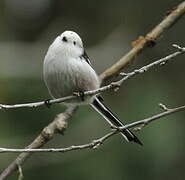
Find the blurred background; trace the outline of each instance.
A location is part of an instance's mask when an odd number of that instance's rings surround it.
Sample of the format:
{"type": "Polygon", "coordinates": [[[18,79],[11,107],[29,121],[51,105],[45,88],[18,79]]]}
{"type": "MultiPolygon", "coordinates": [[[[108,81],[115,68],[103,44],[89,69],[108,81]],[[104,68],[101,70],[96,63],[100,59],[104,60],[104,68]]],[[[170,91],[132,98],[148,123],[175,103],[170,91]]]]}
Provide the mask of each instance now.
{"type": "MultiPolygon", "coordinates": [[[[177,0],[159,0],[153,1],[143,0],[139,1],[121,0],[112,1],[108,0],[80,0],[76,1],[64,0],[1,0],[0,5],[0,103],[9,104],[32,102],[50,98],[43,81],[42,72],[43,60],[49,46],[55,38],[65,30],[72,30],[77,32],[83,39],[86,50],[96,71],[100,73],[113,64],[131,49],[131,42],[137,39],[140,35],[144,35],[160,22],[168,10],[182,2],[177,0]]],[[[23,166],[23,173],[26,180],[39,179],[92,180],[96,179],[117,180],[162,179],[167,178],[168,180],[185,178],[185,140],[185,120],[185,111],[164,118],[149,125],[141,131],[136,133],[143,143],[143,147],[130,143],[126,143],[120,135],[114,136],[97,150],[85,150],[76,152],[60,153],[36,153],[23,166]]],[[[106,104],[126,123],[137,121],[161,112],[158,103],[163,103],[170,107],[185,105],[185,83],[184,78],[185,56],[181,55],[175,60],[160,68],[156,67],[151,71],[133,78],[125,83],[117,93],[111,92],[102,93],[106,104]]],[[[56,114],[62,112],[65,108],[59,105],[53,105],[52,108],[41,107],[34,109],[29,108],[0,111],[0,147],[22,148],[28,145],[41,131],[47,125],[52,121],[56,114]]],[[[58,135],[44,147],[63,147],[86,143],[109,132],[110,128],[104,120],[90,107],[84,106],[70,119],[68,128],[64,136],[58,135]]],[[[155,47],[144,51],[130,67],[124,70],[128,72],[176,51],[170,46],[174,43],[185,46],[185,18],[183,17],[171,28],[167,31],[155,47]]],[[[0,173],[18,155],[5,153],[0,155],[0,173]]],[[[17,174],[15,173],[7,179],[17,179],[17,174]]]]}

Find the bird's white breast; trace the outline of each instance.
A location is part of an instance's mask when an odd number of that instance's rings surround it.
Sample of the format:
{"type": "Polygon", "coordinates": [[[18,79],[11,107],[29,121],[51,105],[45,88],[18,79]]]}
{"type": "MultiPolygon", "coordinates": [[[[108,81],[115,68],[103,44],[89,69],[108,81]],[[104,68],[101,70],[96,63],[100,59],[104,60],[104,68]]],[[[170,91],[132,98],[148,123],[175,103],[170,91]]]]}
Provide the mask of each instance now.
{"type": "Polygon", "coordinates": [[[96,73],[93,69],[84,59],[80,57],[76,58],[69,56],[67,51],[60,51],[60,48],[57,48],[57,46],[52,47],[54,46],[51,45],[48,51],[44,60],[44,80],[48,88],[50,93],[54,98],[58,98],[66,96],[71,95],[75,92],[83,91],[92,90],[99,88],[100,84],[99,79],[96,73]]]}

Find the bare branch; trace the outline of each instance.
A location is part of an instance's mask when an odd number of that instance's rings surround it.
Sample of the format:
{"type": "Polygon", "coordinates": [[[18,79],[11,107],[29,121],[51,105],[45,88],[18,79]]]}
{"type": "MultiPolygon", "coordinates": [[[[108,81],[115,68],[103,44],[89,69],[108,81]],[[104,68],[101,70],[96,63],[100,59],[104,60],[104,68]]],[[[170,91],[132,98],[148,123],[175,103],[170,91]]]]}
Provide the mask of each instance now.
{"type": "Polygon", "coordinates": [[[171,12],[169,13],[168,11],[168,15],[150,32],[144,37],[143,36],[139,37],[139,39],[135,41],[133,48],[124,56],[116,63],[106,70],[100,75],[100,78],[103,80],[101,81],[105,81],[117,75],[124,69],[126,65],[132,62],[142,51],[148,47],[153,47],[157,42],[160,38],[163,33],[169,28],[176,23],[178,19],[184,15],[185,11],[185,1],[184,1],[177,6],[178,7],[173,8],[171,12]]]}
{"type": "MultiPolygon", "coordinates": [[[[56,118],[46,127],[45,127],[39,135],[30,145],[25,148],[30,149],[34,149],[42,147],[45,144],[54,137],[55,134],[58,133],[63,134],[67,126],[67,121],[75,112],[77,108],[76,106],[71,106],[64,112],[56,116],[56,118]]],[[[2,173],[0,176],[0,180],[3,180],[20,166],[31,156],[31,153],[29,152],[24,152],[26,153],[21,153],[2,173]]]]}
{"type": "Polygon", "coordinates": [[[114,129],[110,132],[102,137],[92,141],[92,142],[86,144],[80,145],[74,145],[64,148],[57,148],[39,149],[29,149],[31,148],[21,149],[4,148],[0,148],[0,153],[8,153],[33,152],[61,152],[63,153],[71,151],[87,149],[96,149],[108,139],[114,135],[125,129],[130,129],[128,128],[136,127],[134,130],[140,130],[145,126],[154,121],[161,118],[176,112],[185,111],[185,106],[181,106],[176,108],[166,108],[167,107],[165,105],[160,104],[160,106],[162,105],[164,107],[164,112],[160,113],[142,120],[138,121],[128,124],[123,127],[114,127],[114,129]],[[137,128],[136,126],[140,125],[137,128]]]}
{"type": "MultiPolygon", "coordinates": [[[[100,79],[101,79],[103,83],[105,81],[116,75],[118,75],[125,66],[127,64],[132,61],[135,57],[147,47],[148,47],[156,43],[157,38],[167,29],[175,23],[185,12],[185,3],[184,1],[180,4],[166,16],[164,20],[158,25],[149,33],[144,37],[140,38],[134,46],[132,50],[119,61],[100,75],[100,79]]],[[[53,138],[55,133],[57,133],[58,129],[58,125],[56,121],[54,120],[51,124],[46,127],[42,132],[27,148],[28,149],[34,149],[39,148],[43,146],[52,138],[53,138]],[[45,135],[44,130],[48,130],[48,134],[52,136],[47,136],[47,132],[45,135]]],[[[7,177],[18,168],[18,165],[22,165],[25,161],[27,159],[31,156],[32,152],[24,152],[26,153],[21,153],[2,173],[0,176],[0,180],[2,180],[6,178],[7,177]]],[[[71,107],[73,108],[70,108],[65,112],[60,115],[62,116],[64,121],[65,121],[71,117],[76,109],[76,107],[71,107]]],[[[38,104],[31,104],[32,107],[40,106],[40,103],[42,105],[46,102],[38,102],[38,104]]],[[[6,109],[11,107],[9,106],[4,106],[4,108],[1,104],[1,109],[6,109]]],[[[108,136],[113,136],[109,133],[105,138],[106,139],[110,137],[108,136]]],[[[21,106],[27,107],[29,103],[25,105],[21,106]]],[[[115,131],[110,133],[115,133],[119,130],[115,130],[115,131]]],[[[116,84],[114,88],[120,86],[116,84]]],[[[96,94],[96,91],[91,94],[96,94]]],[[[100,140],[101,143],[104,140],[100,140]]],[[[75,97],[69,97],[72,98],[77,98],[75,97]]],[[[54,103],[58,103],[60,102],[56,102],[54,103]]],[[[62,130],[60,131],[58,132],[62,132],[62,130]]]]}
{"type": "Polygon", "coordinates": [[[161,103],[159,103],[159,107],[163,110],[166,111],[170,110],[170,109],[166,107],[167,106],[161,103]]]}
{"type": "MultiPolygon", "coordinates": [[[[141,127],[134,129],[136,130],[140,130],[145,126],[152,122],[153,121],[158,119],[162,117],[164,117],[171,114],[181,111],[184,111],[185,110],[185,106],[181,106],[176,108],[167,108],[165,107],[167,106],[163,105],[163,110],[165,111],[159,114],[157,114],[153,116],[140,121],[135,122],[128,125],[127,128],[129,128],[133,127],[137,125],[141,125],[141,127]]],[[[161,104],[158,105],[161,106],[161,104]]]]}
{"type": "Polygon", "coordinates": [[[183,46],[183,48],[176,44],[171,45],[175,48],[180,49],[178,50],[183,51],[185,48],[183,46]]]}
{"type": "Polygon", "coordinates": [[[155,66],[160,65],[164,65],[169,61],[173,59],[175,57],[181,54],[185,53],[185,48],[179,47],[178,49],[180,50],[167,56],[147,65],[146,65],[139,69],[136,69],[132,72],[124,74],[126,73],[119,73],[125,77],[123,78],[119,81],[117,81],[118,85],[120,85],[125,81],[134,76],[138,74],[141,74],[149,70],[155,66]]]}
{"type": "MultiPolygon", "coordinates": [[[[171,54],[165,57],[155,61],[154,62],[144,66],[143,67],[139,69],[135,69],[135,70],[129,73],[119,73],[124,77],[120,80],[115,82],[113,82],[108,85],[95,90],[89,91],[84,92],[84,96],[90,96],[101,93],[108,90],[113,89],[119,89],[123,82],[134,76],[138,74],[142,74],[145,72],[158,65],[165,65],[168,61],[173,60],[176,56],[181,55],[185,53],[185,48],[177,45],[173,45],[174,47],[178,49],[178,51],[171,54]]],[[[27,107],[29,108],[33,108],[45,105],[45,101],[41,101],[39,102],[30,103],[20,104],[10,105],[0,104],[0,109],[6,109],[23,108],[27,107]]],[[[49,99],[49,104],[54,104],[58,103],[65,102],[72,99],[79,98],[78,96],[72,95],[73,96],[69,96],[61,98],[50,100],[49,99]]]]}
{"type": "Polygon", "coordinates": [[[23,180],[24,176],[23,175],[22,169],[20,165],[18,165],[18,180],[23,180]]]}

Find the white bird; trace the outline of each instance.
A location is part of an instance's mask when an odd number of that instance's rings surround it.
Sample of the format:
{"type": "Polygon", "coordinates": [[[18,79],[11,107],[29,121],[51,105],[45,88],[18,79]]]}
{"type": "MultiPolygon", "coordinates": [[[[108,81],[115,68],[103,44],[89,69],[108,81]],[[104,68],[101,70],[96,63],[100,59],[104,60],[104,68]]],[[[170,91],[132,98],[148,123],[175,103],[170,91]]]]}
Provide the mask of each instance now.
{"type": "MultiPolygon", "coordinates": [[[[49,91],[50,95],[54,98],[59,98],[71,95],[77,92],[82,93],[86,91],[98,89],[100,86],[100,81],[98,75],[92,67],[89,59],[84,49],[82,41],[78,34],[72,31],[66,31],[59,35],[50,46],[45,57],[44,61],[43,74],[45,83],[49,91]]],[[[96,95],[92,97],[85,97],[84,100],[73,100],[63,103],[67,106],[71,104],[77,104],[75,105],[85,104],[89,104],[99,113],[105,118],[110,125],[114,125],[119,127],[124,125],[107,107],[103,104],[102,99],[99,95],[96,95]]],[[[141,141],[128,129],[124,129],[121,133],[128,142],[132,141],[142,145],[141,141]]]]}

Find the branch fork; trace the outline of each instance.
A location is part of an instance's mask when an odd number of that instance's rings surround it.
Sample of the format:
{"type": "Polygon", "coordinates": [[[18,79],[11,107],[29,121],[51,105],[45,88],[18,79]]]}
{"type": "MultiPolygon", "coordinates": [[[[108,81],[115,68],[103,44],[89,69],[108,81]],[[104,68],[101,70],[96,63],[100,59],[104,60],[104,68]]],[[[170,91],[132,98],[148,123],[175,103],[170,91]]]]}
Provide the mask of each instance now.
{"type": "MultiPolygon", "coordinates": [[[[104,141],[108,139],[115,134],[118,133],[118,130],[114,130],[111,132],[89,144],[67,147],[69,148],[55,149],[38,149],[45,145],[48,141],[54,137],[55,133],[57,133],[56,129],[61,129],[56,126],[57,121],[54,121],[50,123],[34,141],[25,149],[12,149],[0,148],[0,152],[24,152],[19,155],[2,173],[0,176],[0,180],[4,180],[5,179],[16,170],[19,168],[20,173],[20,168],[26,160],[30,157],[31,153],[36,152],[65,152],[75,150],[85,149],[94,147],[95,149],[101,145],[104,141]]],[[[132,62],[135,58],[137,56],[146,48],[151,46],[151,44],[156,44],[163,32],[172,26],[179,19],[184,15],[185,11],[185,1],[183,1],[166,16],[155,28],[139,41],[134,45],[133,49],[129,52],[116,63],[101,74],[100,77],[101,81],[104,82],[109,79],[119,74],[129,62],[132,62]]],[[[177,45],[173,45],[173,47],[177,48],[178,52],[172,54],[152,64],[145,66],[145,69],[136,70],[135,72],[128,73],[123,75],[122,72],[123,78],[115,85],[111,85],[105,86],[97,90],[89,92],[85,92],[86,95],[94,95],[102,92],[109,89],[114,89],[115,87],[119,88],[122,83],[136,74],[142,73],[146,71],[157,64],[161,63],[166,62],[170,59],[170,60],[179,55],[184,53],[185,49],[177,45]]],[[[169,109],[162,105],[164,112],[160,113],[148,118],[128,124],[123,128],[131,128],[140,125],[145,125],[155,120],[173,113],[185,110],[185,106],[177,107],[178,108],[169,109]]],[[[32,107],[30,108],[41,106],[46,104],[43,100],[42,102],[30,103],[15,105],[6,105],[0,104],[0,109],[10,109],[15,108],[32,107]]],[[[61,118],[65,121],[71,117],[76,111],[77,107],[66,109],[68,110],[61,114],[61,118]]],[[[48,101],[52,104],[56,103],[60,103],[78,97],[72,96],[67,97],[48,101]]],[[[64,129],[66,128],[64,125],[64,129]]]]}

